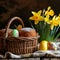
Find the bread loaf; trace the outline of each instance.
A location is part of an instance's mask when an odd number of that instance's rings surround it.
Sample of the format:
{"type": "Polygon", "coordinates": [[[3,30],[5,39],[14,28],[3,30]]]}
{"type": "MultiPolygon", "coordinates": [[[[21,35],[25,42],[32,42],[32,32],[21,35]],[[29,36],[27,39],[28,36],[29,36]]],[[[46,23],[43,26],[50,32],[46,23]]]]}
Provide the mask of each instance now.
{"type": "Polygon", "coordinates": [[[20,36],[29,37],[35,37],[37,34],[35,30],[36,29],[28,28],[22,28],[21,30],[20,28],[19,34],[20,36]]]}

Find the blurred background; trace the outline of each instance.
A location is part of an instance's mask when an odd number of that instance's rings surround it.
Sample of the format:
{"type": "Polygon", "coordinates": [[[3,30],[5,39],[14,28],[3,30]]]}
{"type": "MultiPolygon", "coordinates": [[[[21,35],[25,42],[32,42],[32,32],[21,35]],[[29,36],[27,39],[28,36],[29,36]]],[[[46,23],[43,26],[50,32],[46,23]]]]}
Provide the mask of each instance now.
{"type": "MultiPolygon", "coordinates": [[[[24,22],[25,26],[31,27],[29,26],[31,26],[29,20],[28,20],[31,15],[31,11],[37,11],[41,9],[47,8],[49,6],[53,7],[51,8],[56,12],[54,13],[58,15],[60,12],[60,0],[0,0],[0,29],[5,28],[6,24],[7,26],[8,20],[9,22],[11,18],[15,16],[18,16],[22,18],[24,22]]],[[[58,33],[60,30],[59,28],[58,33]]],[[[14,24],[14,23],[13,22],[13,24],[14,24]]]]}

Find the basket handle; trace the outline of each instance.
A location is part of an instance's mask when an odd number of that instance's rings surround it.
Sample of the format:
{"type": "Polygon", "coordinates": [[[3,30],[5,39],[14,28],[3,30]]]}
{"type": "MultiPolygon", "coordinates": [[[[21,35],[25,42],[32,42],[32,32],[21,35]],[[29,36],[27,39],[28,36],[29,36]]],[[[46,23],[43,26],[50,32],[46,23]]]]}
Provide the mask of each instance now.
{"type": "Polygon", "coordinates": [[[9,37],[8,36],[8,30],[11,24],[14,20],[19,20],[23,27],[24,27],[24,24],[21,18],[19,17],[15,17],[11,18],[11,19],[8,23],[6,27],[6,32],[5,30],[6,35],[5,33],[5,38],[9,37]]]}

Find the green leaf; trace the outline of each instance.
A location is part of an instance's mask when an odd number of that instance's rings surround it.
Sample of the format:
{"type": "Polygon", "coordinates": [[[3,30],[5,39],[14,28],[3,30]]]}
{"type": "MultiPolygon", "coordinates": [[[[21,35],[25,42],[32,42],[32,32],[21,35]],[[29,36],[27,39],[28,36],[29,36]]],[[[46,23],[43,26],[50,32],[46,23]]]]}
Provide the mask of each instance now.
{"type": "Polygon", "coordinates": [[[60,31],[54,39],[55,41],[60,35],[60,31]]]}

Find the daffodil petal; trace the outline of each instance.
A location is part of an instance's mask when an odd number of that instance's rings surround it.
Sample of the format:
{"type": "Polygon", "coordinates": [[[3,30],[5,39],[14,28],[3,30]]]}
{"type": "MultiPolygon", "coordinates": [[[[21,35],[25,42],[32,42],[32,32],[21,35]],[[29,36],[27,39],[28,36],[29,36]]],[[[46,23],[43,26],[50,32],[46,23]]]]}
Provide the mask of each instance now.
{"type": "Polygon", "coordinates": [[[49,11],[49,15],[52,16],[54,15],[54,11],[52,9],[49,11]]]}
{"type": "Polygon", "coordinates": [[[45,22],[47,22],[49,21],[49,15],[46,15],[45,20],[44,18],[45,22]]]}
{"type": "Polygon", "coordinates": [[[56,15],[54,15],[52,19],[53,20],[57,19],[56,18],[56,15]]]}
{"type": "Polygon", "coordinates": [[[59,21],[59,25],[60,27],[60,23],[59,21]]]}
{"type": "Polygon", "coordinates": [[[49,26],[51,27],[51,31],[52,29],[53,31],[54,25],[49,26]]]}
{"type": "Polygon", "coordinates": [[[44,19],[44,17],[40,16],[40,21],[43,21],[44,19]]]}
{"type": "Polygon", "coordinates": [[[48,11],[45,11],[45,15],[48,15],[48,11]]]}
{"type": "Polygon", "coordinates": [[[33,11],[32,10],[32,14],[35,15],[37,13],[33,11]]]}
{"type": "Polygon", "coordinates": [[[28,19],[33,20],[33,18],[31,17],[28,19]]]}
{"type": "Polygon", "coordinates": [[[38,10],[38,15],[41,15],[42,11],[41,9],[39,12],[38,10]]]}
{"type": "Polygon", "coordinates": [[[48,6],[47,10],[50,10],[51,8],[51,6],[48,6]]]}
{"type": "Polygon", "coordinates": [[[36,20],[34,23],[37,24],[40,22],[36,20]]]}

